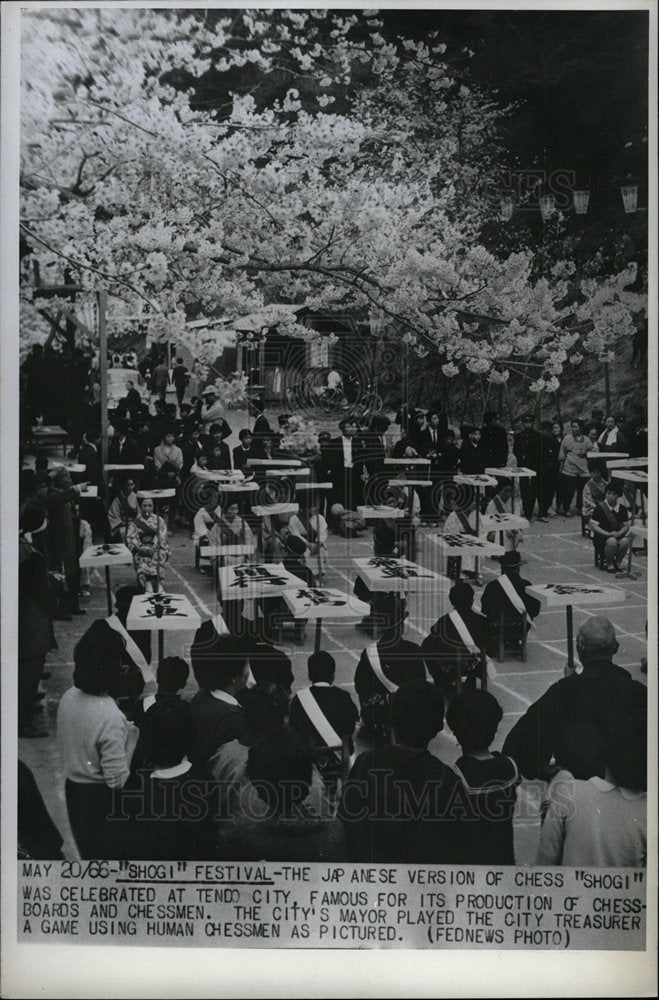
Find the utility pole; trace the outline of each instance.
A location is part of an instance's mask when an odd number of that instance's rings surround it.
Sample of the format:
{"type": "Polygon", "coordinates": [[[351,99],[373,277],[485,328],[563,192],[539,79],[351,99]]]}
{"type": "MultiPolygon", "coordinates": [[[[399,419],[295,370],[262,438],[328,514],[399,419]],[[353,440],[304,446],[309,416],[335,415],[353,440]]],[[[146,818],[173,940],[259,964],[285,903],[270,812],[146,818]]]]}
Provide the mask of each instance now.
{"type": "Polygon", "coordinates": [[[99,365],[101,420],[101,458],[103,481],[107,489],[107,473],[105,469],[108,459],[108,404],[107,381],[107,333],[106,326],[107,292],[103,289],[97,292],[98,325],[99,339],[99,365]]]}

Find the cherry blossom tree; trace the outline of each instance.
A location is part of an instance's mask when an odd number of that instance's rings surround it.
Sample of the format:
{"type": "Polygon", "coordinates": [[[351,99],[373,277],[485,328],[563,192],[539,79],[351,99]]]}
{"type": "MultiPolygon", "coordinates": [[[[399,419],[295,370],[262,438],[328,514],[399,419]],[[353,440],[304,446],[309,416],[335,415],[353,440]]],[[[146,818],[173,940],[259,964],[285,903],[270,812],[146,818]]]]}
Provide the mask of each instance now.
{"type": "Polygon", "coordinates": [[[387,320],[390,331],[423,356],[431,354],[449,377],[462,370],[504,378],[510,359],[540,358],[545,366],[537,387],[558,378],[565,363],[589,352],[602,356],[631,331],[632,315],[644,302],[625,290],[629,274],[580,282],[575,294],[573,265],[563,260],[538,277],[531,250],[496,255],[478,238],[482,225],[497,210],[487,180],[495,175],[500,123],[506,112],[475,86],[450,71],[441,39],[386,41],[372,12],[347,15],[339,11],[223,11],[216,15],[155,9],[51,9],[24,13],[21,175],[24,261],[22,332],[27,342],[43,325],[31,278],[35,261],[45,284],[68,268],[86,295],[105,287],[111,294],[113,322],[139,314],[154,338],[174,339],[204,361],[216,356],[230,334],[231,320],[267,308],[270,321],[292,336],[316,336],[278,305],[296,304],[362,318],[374,309],[387,320]],[[197,86],[210,73],[227,80],[227,107],[200,105],[197,86]],[[225,333],[187,325],[202,316],[223,317],[225,333]],[[237,72],[255,83],[230,91],[237,72]],[[276,77],[285,82],[278,92],[271,87],[276,77]]]}

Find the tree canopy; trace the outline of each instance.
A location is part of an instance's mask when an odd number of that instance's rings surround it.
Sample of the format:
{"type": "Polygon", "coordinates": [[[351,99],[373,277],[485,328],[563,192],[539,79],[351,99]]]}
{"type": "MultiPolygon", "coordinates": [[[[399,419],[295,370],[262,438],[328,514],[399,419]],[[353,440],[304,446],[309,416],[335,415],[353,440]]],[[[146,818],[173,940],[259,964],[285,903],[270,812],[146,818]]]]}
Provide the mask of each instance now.
{"type": "Polygon", "coordinates": [[[205,360],[218,354],[219,336],[185,324],[203,315],[232,319],[267,307],[284,331],[305,338],[313,334],[275,306],[293,303],[363,319],[373,310],[421,355],[436,355],[448,377],[463,369],[505,380],[509,360],[533,357],[545,366],[535,388],[553,388],[565,362],[577,363],[587,351],[602,357],[631,332],[633,314],[644,308],[644,298],[628,288],[636,277],[636,261],[627,259],[619,273],[581,274],[571,257],[555,252],[538,267],[538,248],[520,239],[512,251],[490,237],[500,208],[487,179],[499,177],[510,108],[448,59],[440,28],[409,38],[375,12],[254,10],[48,9],[23,14],[22,176],[23,334],[37,328],[31,263],[46,283],[66,266],[88,293],[104,287],[112,294],[114,320],[142,313],[152,336],[174,339],[205,360]]]}

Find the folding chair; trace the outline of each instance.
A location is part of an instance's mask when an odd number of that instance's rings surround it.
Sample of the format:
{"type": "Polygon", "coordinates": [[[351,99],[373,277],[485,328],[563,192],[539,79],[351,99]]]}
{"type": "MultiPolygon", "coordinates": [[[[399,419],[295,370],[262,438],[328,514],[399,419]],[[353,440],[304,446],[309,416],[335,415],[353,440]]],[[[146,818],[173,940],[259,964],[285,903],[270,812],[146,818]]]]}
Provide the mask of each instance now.
{"type": "Polygon", "coordinates": [[[497,658],[500,663],[504,661],[506,651],[513,652],[519,652],[523,663],[527,662],[527,644],[528,616],[526,612],[521,616],[516,613],[514,617],[508,616],[503,611],[498,617],[496,622],[497,636],[497,658]],[[516,647],[506,647],[506,637],[507,625],[510,632],[511,627],[516,632],[521,625],[521,632],[519,640],[519,649],[516,647]]]}

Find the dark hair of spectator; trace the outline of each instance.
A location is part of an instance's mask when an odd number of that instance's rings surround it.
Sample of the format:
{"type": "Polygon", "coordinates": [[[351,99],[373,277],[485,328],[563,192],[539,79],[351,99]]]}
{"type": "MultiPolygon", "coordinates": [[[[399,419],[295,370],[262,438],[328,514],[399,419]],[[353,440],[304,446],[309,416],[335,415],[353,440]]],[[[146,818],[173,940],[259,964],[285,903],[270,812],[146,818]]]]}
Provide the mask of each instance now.
{"type": "Polygon", "coordinates": [[[252,438],[252,431],[247,428],[242,428],[239,433],[239,439],[242,443],[246,438],[252,438]]]}
{"type": "Polygon", "coordinates": [[[413,748],[424,748],[443,728],[444,698],[435,685],[426,681],[415,681],[403,685],[394,693],[391,704],[391,722],[397,743],[413,748]]]}
{"type": "Polygon", "coordinates": [[[49,461],[47,456],[42,454],[38,454],[35,459],[35,471],[40,472],[47,472],[48,470],[49,461]]]}
{"type": "Polygon", "coordinates": [[[107,624],[105,620],[100,619],[93,622],[79,640],[74,649],[74,666],[73,681],[75,686],[86,694],[99,696],[105,694],[112,696],[119,691],[124,671],[122,665],[128,658],[123,640],[119,634],[107,624]]]}
{"type": "Polygon", "coordinates": [[[142,587],[134,585],[126,585],[118,588],[115,592],[115,604],[118,612],[128,611],[133,598],[143,594],[144,590],[142,587]]]}
{"type": "Polygon", "coordinates": [[[172,693],[176,693],[183,688],[188,680],[190,669],[186,661],[180,657],[174,656],[170,656],[162,659],[158,666],[156,676],[159,689],[165,691],[172,693]]]}
{"type": "Polygon", "coordinates": [[[320,681],[325,682],[332,683],[335,675],[335,662],[333,657],[326,651],[321,650],[310,655],[308,659],[308,672],[309,680],[313,683],[320,681]]]}
{"type": "Polygon", "coordinates": [[[209,657],[205,665],[205,687],[210,690],[219,689],[226,689],[231,683],[244,669],[247,662],[247,654],[243,644],[233,636],[218,636],[213,644],[212,649],[207,650],[209,657]]]}
{"type": "Polygon", "coordinates": [[[247,769],[249,777],[261,799],[265,802],[273,815],[277,816],[290,814],[307,796],[311,784],[313,759],[311,747],[298,737],[288,732],[284,731],[275,736],[261,739],[250,748],[248,756],[247,769]]]}
{"type": "Polygon", "coordinates": [[[209,430],[210,435],[213,435],[217,433],[221,433],[222,429],[222,425],[219,423],[212,423],[209,430]]]}
{"type": "Polygon", "coordinates": [[[647,717],[644,711],[633,710],[629,717],[613,720],[609,726],[605,727],[603,752],[605,761],[612,778],[618,786],[630,789],[647,790],[647,717]]]}
{"type": "Polygon", "coordinates": [[[453,699],[447,708],[446,719],[448,725],[458,740],[464,752],[487,750],[493,741],[499,724],[503,716],[503,712],[497,700],[491,693],[479,690],[464,690],[453,699]]]}

